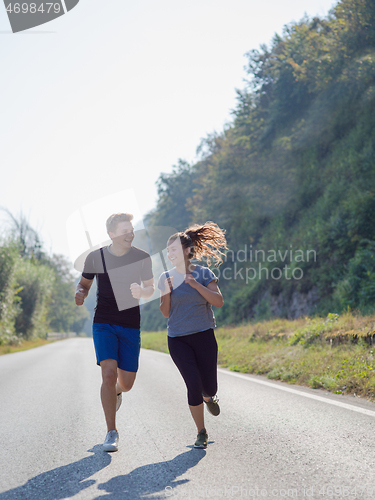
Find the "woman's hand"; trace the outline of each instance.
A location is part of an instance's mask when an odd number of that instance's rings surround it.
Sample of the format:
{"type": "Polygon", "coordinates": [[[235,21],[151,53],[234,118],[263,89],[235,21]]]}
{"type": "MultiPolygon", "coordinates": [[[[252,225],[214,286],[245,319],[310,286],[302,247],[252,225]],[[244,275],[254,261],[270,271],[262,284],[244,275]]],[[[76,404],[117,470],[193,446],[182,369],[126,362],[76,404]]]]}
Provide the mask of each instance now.
{"type": "Polygon", "coordinates": [[[187,274],[185,278],[185,283],[188,283],[191,287],[195,289],[205,298],[207,302],[216,307],[221,308],[223,305],[223,298],[215,280],[212,281],[205,286],[196,281],[191,274],[187,274]]]}
{"type": "Polygon", "coordinates": [[[171,293],[173,288],[173,276],[170,277],[164,280],[164,294],[169,293],[171,293]]]}
{"type": "Polygon", "coordinates": [[[185,275],[185,283],[190,285],[192,288],[196,289],[199,285],[199,284],[195,279],[191,273],[185,275]]]}

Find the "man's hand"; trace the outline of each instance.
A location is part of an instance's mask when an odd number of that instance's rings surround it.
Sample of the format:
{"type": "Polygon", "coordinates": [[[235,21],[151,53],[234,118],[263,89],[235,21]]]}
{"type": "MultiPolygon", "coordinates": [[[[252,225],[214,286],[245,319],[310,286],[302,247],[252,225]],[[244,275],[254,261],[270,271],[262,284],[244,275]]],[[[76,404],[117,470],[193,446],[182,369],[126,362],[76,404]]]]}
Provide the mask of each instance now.
{"type": "Polygon", "coordinates": [[[79,282],[76,287],[75,300],[76,305],[80,306],[83,305],[85,299],[88,295],[93,281],[91,278],[91,280],[87,279],[82,276],[79,282]]]}
{"type": "Polygon", "coordinates": [[[75,302],[77,306],[82,306],[87,295],[87,292],[82,288],[77,288],[75,295],[75,302]]]}
{"type": "Polygon", "coordinates": [[[132,283],[130,287],[131,295],[132,293],[133,298],[138,299],[140,299],[142,295],[142,287],[137,283],[132,283]]]}
{"type": "Polygon", "coordinates": [[[185,275],[185,283],[189,284],[192,288],[196,289],[197,288],[199,284],[195,279],[191,273],[185,275]]]}

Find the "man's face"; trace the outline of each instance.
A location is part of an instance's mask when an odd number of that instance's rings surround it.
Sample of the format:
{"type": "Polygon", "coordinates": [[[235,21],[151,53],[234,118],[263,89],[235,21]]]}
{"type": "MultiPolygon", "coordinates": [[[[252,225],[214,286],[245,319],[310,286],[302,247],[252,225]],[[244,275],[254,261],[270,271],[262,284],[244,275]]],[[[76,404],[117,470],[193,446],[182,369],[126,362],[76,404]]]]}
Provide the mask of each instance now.
{"type": "Polygon", "coordinates": [[[119,245],[126,247],[130,247],[132,242],[134,238],[134,227],[130,221],[126,221],[118,223],[116,228],[114,232],[109,232],[109,235],[113,242],[119,245]]]}

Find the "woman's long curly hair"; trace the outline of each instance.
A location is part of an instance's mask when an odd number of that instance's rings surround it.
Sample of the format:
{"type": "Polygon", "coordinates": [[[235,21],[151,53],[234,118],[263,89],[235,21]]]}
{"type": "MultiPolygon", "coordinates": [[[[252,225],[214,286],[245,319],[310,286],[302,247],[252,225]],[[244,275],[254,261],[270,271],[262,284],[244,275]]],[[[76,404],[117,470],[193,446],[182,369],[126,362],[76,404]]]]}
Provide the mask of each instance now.
{"type": "Polygon", "coordinates": [[[188,259],[196,259],[201,260],[205,258],[208,266],[213,262],[216,266],[220,266],[223,261],[221,256],[225,254],[224,250],[228,249],[224,231],[215,223],[211,221],[207,221],[205,224],[201,225],[196,224],[191,226],[184,231],[176,233],[169,238],[167,245],[169,245],[179,237],[183,249],[190,248],[188,259]]]}

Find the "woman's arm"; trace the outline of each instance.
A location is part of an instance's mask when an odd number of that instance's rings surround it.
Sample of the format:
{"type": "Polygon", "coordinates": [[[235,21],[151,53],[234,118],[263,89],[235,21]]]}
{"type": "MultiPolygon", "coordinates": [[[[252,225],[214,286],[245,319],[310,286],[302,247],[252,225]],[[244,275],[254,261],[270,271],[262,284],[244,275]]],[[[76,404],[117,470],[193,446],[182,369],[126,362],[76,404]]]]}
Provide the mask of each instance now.
{"type": "Polygon", "coordinates": [[[206,287],[197,282],[191,274],[187,274],[185,278],[185,283],[188,283],[191,287],[196,289],[210,304],[216,307],[221,308],[224,302],[220,289],[215,281],[211,281],[206,287]]]}
{"type": "Polygon", "coordinates": [[[171,301],[171,294],[173,283],[173,277],[172,277],[165,279],[164,286],[164,292],[162,292],[160,299],[160,310],[162,313],[164,317],[168,318],[170,313],[171,301]]]}

